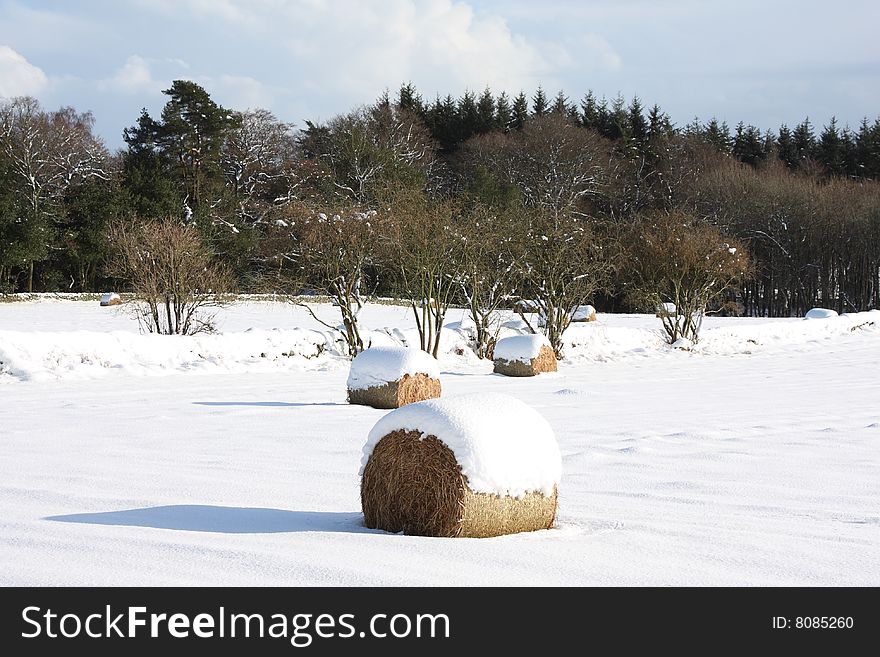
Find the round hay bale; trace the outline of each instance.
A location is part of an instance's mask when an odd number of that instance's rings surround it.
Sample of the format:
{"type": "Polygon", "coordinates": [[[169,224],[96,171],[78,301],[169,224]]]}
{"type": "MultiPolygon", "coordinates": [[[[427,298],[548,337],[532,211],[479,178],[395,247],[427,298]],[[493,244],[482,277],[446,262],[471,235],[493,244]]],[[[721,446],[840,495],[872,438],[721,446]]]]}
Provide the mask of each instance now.
{"type": "Polygon", "coordinates": [[[396,347],[378,347],[365,350],[352,361],[347,385],[349,402],[381,409],[392,409],[415,402],[439,397],[441,393],[441,384],[439,378],[439,365],[433,357],[421,350],[396,347]]]}
{"type": "Polygon", "coordinates": [[[837,312],[833,310],[829,309],[819,308],[813,308],[806,313],[804,319],[827,319],[837,317],[839,316],[837,312]]]}
{"type": "Polygon", "coordinates": [[[591,305],[582,305],[584,306],[579,306],[571,313],[571,322],[575,323],[580,322],[592,322],[597,321],[596,309],[591,305]]]}
{"type": "Polygon", "coordinates": [[[400,380],[360,389],[348,389],[348,403],[369,406],[380,409],[392,409],[416,402],[441,397],[441,384],[439,380],[422,373],[413,375],[404,374],[400,380]]]}
{"type": "Polygon", "coordinates": [[[480,538],[550,528],[555,521],[561,460],[556,440],[546,420],[525,404],[507,395],[485,394],[415,403],[388,414],[373,429],[364,450],[361,472],[361,502],[366,526],[408,535],[480,538]]]}
{"type": "Polygon", "coordinates": [[[666,302],[659,305],[656,310],[656,317],[663,318],[676,317],[678,313],[676,305],[674,303],[666,302]]]}
{"type": "Polygon", "coordinates": [[[111,292],[102,294],[100,301],[100,306],[104,307],[121,305],[122,301],[119,295],[115,292],[111,292]]]}
{"type": "Polygon", "coordinates": [[[558,368],[556,357],[546,337],[542,335],[519,335],[499,339],[495,346],[493,354],[494,364],[494,372],[507,376],[526,377],[548,372],[556,372],[558,368]]]}

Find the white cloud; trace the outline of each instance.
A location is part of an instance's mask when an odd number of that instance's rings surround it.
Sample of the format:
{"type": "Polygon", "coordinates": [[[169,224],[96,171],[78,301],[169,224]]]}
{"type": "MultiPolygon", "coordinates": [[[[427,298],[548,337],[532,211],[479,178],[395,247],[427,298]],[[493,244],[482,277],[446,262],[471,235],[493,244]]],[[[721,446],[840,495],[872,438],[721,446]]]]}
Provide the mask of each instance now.
{"type": "Polygon", "coordinates": [[[200,77],[197,81],[207,89],[218,102],[226,107],[239,110],[248,108],[269,107],[273,105],[274,95],[269,87],[252,77],[227,75],[215,77],[200,77]]]}
{"type": "MultiPolygon", "coordinates": [[[[289,66],[291,75],[308,93],[346,98],[373,99],[383,88],[411,80],[427,94],[480,90],[485,86],[513,92],[533,89],[539,84],[559,84],[559,66],[577,66],[594,71],[614,72],[620,68],[620,58],[610,44],[599,35],[589,34],[579,39],[548,41],[515,32],[498,12],[475,10],[475,3],[458,0],[175,0],[150,0],[154,12],[185,12],[195,19],[235,28],[240,47],[258,43],[272,49],[279,47],[278,63],[289,66]]],[[[247,71],[251,75],[261,79],[261,71],[247,71]]]]}
{"type": "Polygon", "coordinates": [[[97,88],[101,91],[109,91],[127,95],[135,95],[156,92],[168,86],[173,79],[186,76],[186,72],[190,67],[186,61],[178,58],[150,58],[135,54],[127,57],[123,65],[110,77],[97,81],[97,88]]]}
{"type": "Polygon", "coordinates": [[[101,81],[98,84],[99,89],[104,90],[108,89],[128,93],[136,93],[157,88],[160,84],[153,79],[148,61],[139,55],[131,55],[126,60],[123,66],[111,77],[101,81]]]}
{"type": "Polygon", "coordinates": [[[48,82],[46,74],[38,67],[28,62],[26,58],[8,46],[0,46],[0,97],[10,97],[22,95],[35,95],[44,89],[48,82]]]}

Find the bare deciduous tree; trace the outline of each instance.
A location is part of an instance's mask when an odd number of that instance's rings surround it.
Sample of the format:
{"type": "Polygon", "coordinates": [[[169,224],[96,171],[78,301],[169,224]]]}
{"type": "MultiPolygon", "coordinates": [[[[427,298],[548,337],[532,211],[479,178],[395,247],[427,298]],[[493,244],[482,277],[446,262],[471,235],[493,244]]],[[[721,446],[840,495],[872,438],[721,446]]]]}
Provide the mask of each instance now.
{"type": "Polygon", "coordinates": [[[221,162],[228,186],[237,205],[237,219],[247,225],[259,225],[268,219],[273,211],[301,199],[305,187],[317,173],[314,163],[304,162],[299,156],[299,149],[291,124],[280,121],[265,108],[236,113],[236,120],[223,145],[221,153],[221,162]]]}
{"type": "MultiPolygon", "coordinates": [[[[614,242],[606,237],[593,220],[573,215],[560,215],[548,209],[535,208],[525,213],[519,238],[521,254],[516,260],[521,280],[521,294],[537,309],[542,331],[548,339],[558,359],[564,356],[563,334],[570,324],[574,311],[580,306],[592,301],[595,294],[606,286],[615,266],[616,251],[614,242]]],[[[519,313],[534,334],[539,332],[526,316],[524,305],[519,303],[519,313]]]]}
{"type": "Polygon", "coordinates": [[[394,192],[381,203],[388,210],[389,220],[382,234],[384,258],[387,267],[397,275],[401,290],[410,301],[420,338],[420,348],[437,358],[444,318],[458,286],[455,279],[457,252],[460,246],[453,229],[458,209],[449,201],[434,201],[418,190],[405,189],[394,192]]]}
{"type": "Polygon", "coordinates": [[[213,316],[205,310],[224,304],[224,295],[231,287],[232,278],[227,269],[214,261],[214,254],[194,226],[181,224],[173,219],[142,222],[136,225],[117,224],[112,227],[109,238],[115,252],[110,268],[111,275],[127,280],[134,292],[137,318],[146,332],[169,335],[190,335],[214,331],[213,316]]]}
{"type": "Polygon", "coordinates": [[[516,249],[513,224],[515,217],[510,213],[498,213],[482,205],[476,205],[465,213],[455,229],[456,238],[461,242],[457,251],[458,261],[454,277],[475,327],[477,357],[491,359],[500,326],[501,317],[498,311],[514,296],[517,282],[516,249]]]}
{"type": "Polygon", "coordinates": [[[681,337],[697,343],[704,314],[708,312],[710,304],[751,274],[752,267],[748,253],[740,242],[724,236],[718,228],[682,211],[674,211],[646,219],[635,226],[630,241],[630,255],[627,269],[631,279],[629,287],[631,296],[653,311],[668,303],[675,305],[676,312],[659,312],[667,340],[672,344],[681,337]]]}
{"type": "MultiPolygon", "coordinates": [[[[377,214],[374,210],[344,209],[324,213],[303,209],[301,219],[295,223],[294,232],[298,257],[306,280],[315,284],[326,290],[340,311],[342,319],[342,330],[349,356],[354,357],[364,349],[359,322],[359,315],[364,306],[366,293],[365,274],[367,266],[373,263],[377,245],[377,214]]],[[[316,321],[332,329],[337,329],[318,317],[308,303],[297,299],[296,304],[305,307],[316,321]]]]}
{"type": "Polygon", "coordinates": [[[420,119],[412,113],[387,103],[381,102],[332,119],[325,125],[310,124],[300,141],[308,156],[322,161],[332,173],[333,183],[338,194],[358,203],[369,203],[381,187],[393,182],[423,187],[435,162],[435,145],[420,119]]]}
{"type": "Polygon", "coordinates": [[[594,131],[583,129],[565,117],[553,114],[530,119],[521,130],[507,134],[492,133],[474,138],[463,146],[462,159],[472,165],[484,166],[502,179],[513,184],[520,190],[524,204],[557,215],[583,214],[584,201],[600,192],[606,181],[610,165],[610,145],[594,131]]]}

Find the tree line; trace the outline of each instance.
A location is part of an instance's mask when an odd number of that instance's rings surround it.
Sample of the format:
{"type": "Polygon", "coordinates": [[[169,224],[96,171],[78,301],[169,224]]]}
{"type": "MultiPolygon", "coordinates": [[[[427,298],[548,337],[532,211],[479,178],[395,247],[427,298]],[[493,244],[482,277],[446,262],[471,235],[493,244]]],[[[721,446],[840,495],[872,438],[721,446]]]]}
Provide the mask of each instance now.
{"type": "Polygon", "coordinates": [[[93,115],[70,108],[49,111],[30,97],[0,102],[0,291],[98,291],[130,281],[118,261],[120,235],[132,235],[149,222],[169,219],[194,228],[234,291],[321,291],[347,303],[349,339],[357,346],[356,309],[368,293],[409,297],[429,352],[448,304],[471,306],[478,331],[487,331],[491,310],[524,298],[541,306],[541,330],[556,336],[564,327],[570,306],[590,301],[603,310],[649,309],[649,304],[684,293],[667,290],[670,263],[683,273],[698,260],[710,261],[724,273],[712,278],[711,310],[770,316],[797,315],[816,305],[846,311],[880,307],[880,120],[864,121],[854,130],[831,121],[817,134],[808,120],[774,133],[739,123],[733,130],[714,119],[677,127],[657,105],[646,110],[638,98],[605,100],[588,93],[576,104],[560,93],[550,98],[541,88],[530,98],[486,91],[425,101],[411,83],[365,107],[296,128],[263,109],[236,111],[219,106],[203,87],[180,79],[164,92],[168,99],[158,117],[144,111],[124,133],[126,148],[111,154],[93,133],[93,115]]]}

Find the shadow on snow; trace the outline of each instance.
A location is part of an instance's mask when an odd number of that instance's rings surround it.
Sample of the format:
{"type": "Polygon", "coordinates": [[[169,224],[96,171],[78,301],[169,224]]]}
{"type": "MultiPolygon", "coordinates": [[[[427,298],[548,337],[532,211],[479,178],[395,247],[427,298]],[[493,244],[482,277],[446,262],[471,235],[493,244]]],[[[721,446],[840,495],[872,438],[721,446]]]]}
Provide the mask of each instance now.
{"type": "Polygon", "coordinates": [[[310,403],[304,402],[260,401],[201,401],[197,402],[191,402],[195,405],[224,407],[225,406],[246,406],[269,407],[298,407],[321,406],[347,406],[350,404],[338,402],[316,402],[310,403]]]}
{"type": "Polygon", "coordinates": [[[187,531],[238,534],[244,533],[331,532],[354,533],[385,533],[367,529],[363,526],[361,513],[352,512],[331,512],[297,511],[263,508],[228,507],[205,505],[170,505],[114,511],[51,516],[44,519],[51,521],[103,525],[130,526],[187,531]]]}

